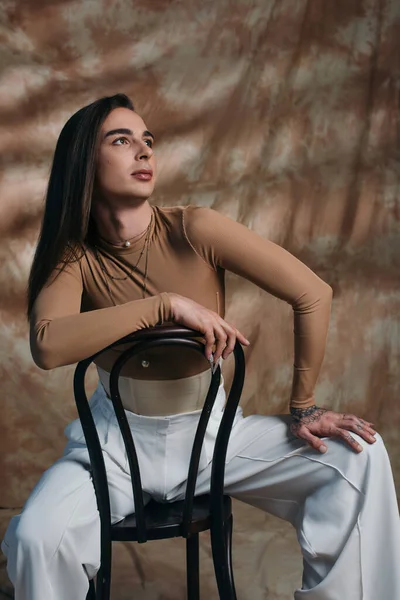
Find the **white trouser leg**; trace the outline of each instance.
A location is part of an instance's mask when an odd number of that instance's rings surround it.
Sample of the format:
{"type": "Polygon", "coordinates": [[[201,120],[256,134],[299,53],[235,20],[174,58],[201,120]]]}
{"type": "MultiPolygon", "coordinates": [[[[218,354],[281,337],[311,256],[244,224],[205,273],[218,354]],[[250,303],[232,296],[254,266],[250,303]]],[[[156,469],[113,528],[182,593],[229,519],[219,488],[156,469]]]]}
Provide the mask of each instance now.
{"type": "MultiPolygon", "coordinates": [[[[75,420],[65,429],[69,440],[62,458],[45,472],[32,492],[21,513],[11,520],[2,543],[2,549],[7,558],[7,571],[14,586],[15,600],[85,600],[88,588],[88,578],[94,577],[100,562],[100,523],[93,483],[89,470],[89,459],[80,422],[75,420]]],[[[103,448],[109,486],[112,518],[114,522],[133,512],[132,490],[129,477],[123,469],[126,459],[118,430],[104,414],[101,405],[104,400],[104,394],[99,387],[90,401],[101,444],[103,448]]]]}
{"type": "Polygon", "coordinates": [[[88,571],[95,570],[99,563],[99,522],[93,486],[87,468],[78,462],[62,459],[45,472],[27,502],[22,513],[11,520],[2,545],[2,549],[8,559],[7,568],[9,576],[14,586],[16,600],[39,599],[59,600],[77,598],[84,599],[88,589],[88,577],[84,569],[84,564],[88,571]]]}
{"type": "MultiPolygon", "coordinates": [[[[2,549],[7,558],[7,569],[15,591],[15,600],[85,600],[88,589],[88,579],[94,576],[98,569],[100,561],[100,531],[98,510],[92,480],[86,464],[79,462],[80,457],[85,459],[86,451],[74,451],[57,462],[44,473],[28,500],[21,514],[16,516],[11,520],[2,544],[2,549]]],[[[112,487],[111,492],[114,508],[113,521],[121,518],[120,512],[133,512],[132,494],[128,478],[107,464],[112,487]]]]}
{"type": "MultiPolygon", "coordinates": [[[[100,525],[94,488],[89,471],[89,459],[80,422],[76,420],[65,429],[69,440],[64,457],[46,471],[33,491],[22,512],[11,520],[1,548],[7,557],[7,569],[15,590],[15,600],[85,600],[88,588],[88,577],[93,577],[100,566],[100,525]]],[[[169,491],[186,480],[191,449],[199,414],[195,413],[165,417],[143,417],[127,412],[128,421],[131,425],[140,467],[145,503],[152,497],[164,501],[168,499],[169,491]]],[[[100,385],[90,401],[106,467],[110,498],[112,521],[116,522],[134,511],[132,488],[125,450],[111,403],[106,397],[103,389],[100,385]]],[[[216,422],[212,419],[214,426],[207,435],[208,447],[214,442],[216,422]]],[[[210,452],[204,451],[200,463],[203,467],[211,460],[210,452]]],[[[224,396],[222,386],[219,395],[221,403],[224,396]]]]}
{"type": "MultiPolygon", "coordinates": [[[[390,464],[382,439],[378,434],[376,444],[370,445],[355,436],[365,449],[359,455],[339,441],[327,440],[328,452],[324,455],[317,453],[302,442],[288,435],[288,418],[253,415],[237,422],[233,429],[227,459],[225,481],[226,493],[288,521],[296,528],[304,559],[304,572],[302,589],[295,592],[295,600],[394,600],[400,598],[400,531],[398,510],[390,464]]],[[[209,487],[210,467],[200,474],[197,494],[205,493],[209,487]]]]}
{"type": "MultiPolygon", "coordinates": [[[[390,464],[381,437],[372,447],[358,438],[365,450],[358,455],[339,441],[329,440],[327,453],[323,456],[288,434],[288,418],[253,415],[243,419],[239,409],[232,432],[227,458],[225,488],[231,495],[291,522],[296,528],[304,559],[303,589],[296,591],[295,600],[397,600],[400,596],[400,579],[397,569],[400,559],[400,536],[398,512],[390,464]]],[[[2,548],[8,559],[8,571],[15,588],[15,600],[85,600],[89,577],[94,575],[99,565],[99,519],[93,486],[88,469],[88,457],[80,424],[75,422],[66,429],[69,440],[65,456],[45,473],[30,497],[22,513],[11,520],[2,548]]],[[[183,496],[190,451],[198,418],[195,414],[158,418],[137,417],[131,413],[129,420],[132,426],[147,499],[152,496],[158,499],[171,501],[183,496]]],[[[113,522],[133,512],[132,490],[119,430],[111,416],[113,410],[99,387],[91,401],[93,413],[106,462],[113,522]]],[[[197,494],[205,493],[209,489],[212,449],[224,400],[223,388],[219,389],[217,407],[213,412],[202,455],[197,494]]]]}

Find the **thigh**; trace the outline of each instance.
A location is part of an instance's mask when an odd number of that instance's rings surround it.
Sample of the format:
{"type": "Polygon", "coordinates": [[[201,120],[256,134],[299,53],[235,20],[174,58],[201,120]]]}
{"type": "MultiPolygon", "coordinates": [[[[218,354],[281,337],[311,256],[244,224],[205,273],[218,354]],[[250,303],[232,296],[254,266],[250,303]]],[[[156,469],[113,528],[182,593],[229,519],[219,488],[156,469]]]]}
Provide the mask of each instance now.
{"type": "Polygon", "coordinates": [[[359,491],[364,492],[364,473],[373,455],[380,454],[381,438],[377,433],[375,444],[371,445],[364,441],[356,434],[352,434],[363,447],[363,453],[354,452],[343,440],[332,438],[324,438],[328,449],[325,455],[310,447],[308,443],[292,435],[289,426],[291,422],[290,415],[267,416],[253,415],[243,419],[232,430],[226,461],[226,480],[239,483],[243,478],[268,470],[268,486],[280,485],[281,480],[285,482],[285,489],[291,489],[297,496],[302,497],[320,485],[322,472],[327,474],[323,481],[331,479],[334,472],[345,479],[359,491]]]}
{"type": "MultiPolygon", "coordinates": [[[[71,450],[55,463],[44,473],[28,498],[20,518],[27,519],[31,523],[40,523],[48,530],[52,532],[52,537],[55,541],[62,536],[66,528],[92,524],[94,528],[98,526],[99,516],[96,497],[86,448],[71,450]]],[[[105,460],[110,500],[112,521],[116,522],[134,511],[130,480],[129,476],[110,460],[107,455],[103,455],[105,460]]]]}
{"type": "MultiPolygon", "coordinates": [[[[110,501],[111,514],[112,522],[116,522],[134,512],[134,506],[132,488],[126,452],[122,437],[113,409],[108,406],[109,402],[105,395],[103,388],[99,385],[89,402],[100,445],[102,450],[106,471],[110,501]]],[[[76,419],[69,424],[65,429],[67,441],[63,457],[58,464],[66,463],[67,466],[55,467],[67,470],[76,469],[77,473],[75,479],[77,487],[84,482],[89,484],[88,494],[95,495],[90,470],[90,460],[85,438],[80,420],[76,419]]],[[[48,472],[57,483],[57,473],[53,477],[51,468],[48,472]]],[[[68,482],[67,487],[75,484],[68,482]]],[[[48,478],[45,473],[44,480],[48,478]]]]}
{"type": "MultiPolygon", "coordinates": [[[[81,564],[85,564],[92,577],[95,573],[100,559],[100,521],[95,492],[88,464],[83,450],[74,450],[59,460],[44,473],[29,497],[21,513],[11,519],[4,538],[2,549],[7,556],[13,556],[9,549],[16,549],[20,545],[33,551],[36,548],[50,560],[62,546],[73,548],[81,564]]],[[[108,473],[112,521],[117,522],[134,511],[130,479],[125,473],[119,474],[117,469],[111,468],[108,473]]]]}
{"type": "MultiPolygon", "coordinates": [[[[361,466],[363,460],[341,442],[332,439],[328,440],[328,452],[324,455],[312,449],[307,443],[292,436],[289,429],[290,415],[272,416],[252,415],[238,421],[232,431],[225,466],[225,492],[230,495],[292,522],[298,517],[299,511],[308,497],[319,491],[321,501],[328,500],[334,487],[341,478],[347,479],[350,464],[361,466]]],[[[206,493],[209,488],[211,466],[205,471],[200,473],[196,493],[206,493]]]]}
{"type": "Polygon", "coordinates": [[[5,548],[12,547],[22,544],[24,548],[43,548],[46,556],[53,557],[59,547],[67,529],[74,528],[78,531],[81,525],[86,524],[86,532],[94,531],[94,535],[99,532],[98,515],[94,491],[89,472],[87,466],[75,460],[62,458],[49,468],[42,476],[28,498],[21,513],[12,518],[4,539],[5,548]]]}

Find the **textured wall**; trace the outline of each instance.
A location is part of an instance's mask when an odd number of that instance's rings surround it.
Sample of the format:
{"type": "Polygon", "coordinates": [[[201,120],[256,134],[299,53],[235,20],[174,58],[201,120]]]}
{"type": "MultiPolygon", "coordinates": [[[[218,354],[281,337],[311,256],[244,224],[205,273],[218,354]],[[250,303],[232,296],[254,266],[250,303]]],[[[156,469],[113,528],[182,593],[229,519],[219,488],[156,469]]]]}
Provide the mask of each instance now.
{"type": "MultiPolygon", "coordinates": [[[[322,405],[357,413],[375,422],[387,443],[398,482],[400,474],[397,434],[400,424],[398,364],[400,357],[400,226],[398,140],[400,2],[393,0],[280,0],[125,1],[97,0],[2,0],[0,7],[0,241],[0,334],[2,409],[0,432],[2,525],[24,501],[41,472],[59,456],[64,443],[61,430],[75,413],[72,395],[72,367],[42,373],[31,361],[25,317],[25,287],[42,212],[42,202],[52,154],[61,126],[75,110],[101,96],[121,92],[128,93],[158,140],[159,180],[154,202],[165,205],[193,203],[210,206],[240,221],[294,253],[334,288],[334,302],[326,355],[315,396],[322,405]]],[[[247,412],[275,413],[286,408],[291,385],[292,339],[291,308],[244,281],[228,276],[228,316],[252,341],[243,404],[247,412]]],[[[283,535],[275,534],[280,525],[254,510],[238,506],[235,553],[242,599],[250,581],[252,598],[287,599],[301,569],[292,534],[285,526],[283,535]]],[[[139,598],[183,598],[182,559],[173,569],[166,552],[151,546],[121,553],[118,582],[132,581],[133,562],[139,598]]],[[[115,598],[128,598],[127,586],[119,585],[115,598]]],[[[203,586],[208,597],[216,597],[212,582],[203,586]]]]}

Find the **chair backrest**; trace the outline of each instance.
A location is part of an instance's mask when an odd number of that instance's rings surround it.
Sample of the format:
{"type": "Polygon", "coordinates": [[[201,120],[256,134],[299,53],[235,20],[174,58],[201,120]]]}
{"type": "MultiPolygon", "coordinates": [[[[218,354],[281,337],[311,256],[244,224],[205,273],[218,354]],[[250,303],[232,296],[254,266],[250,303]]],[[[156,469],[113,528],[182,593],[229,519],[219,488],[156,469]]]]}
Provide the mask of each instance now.
{"type": "MultiPolygon", "coordinates": [[[[122,403],[118,386],[118,381],[121,370],[127,361],[136,354],[157,346],[181,346],[193,349],[204,355],[204,346],[197,338],[201,337],[201,333],[182,327],[156,327],[138,331],[121,339],[88,358],[79,362],[76,368],[74,378],[74,395],[86,442],[90,459],[94,486],[101,520],[101,540],[102,552],[108,552],[107,542],[110,538],[111,518],[106,470],[100,443],[85,391],[85,375],[90,364],[103,352],[119,345],[136,342],[118,357],[110,373],[110,395],[126,449],[131,476],[136,518],[138,542],[148,541],[144,516],[143,492],[141,482],[140,471],[134,442],[122,403]]],[[[237,342],[234,350],[235,368],[233,381],[219,428],[214,448],[210,491],[211,513],[213,518],[222,520],[223,510],[223,493],[226,455],[229,438],[237,407],[239,403],[244,381],[245,367],[244,355],[241,344],[237,342]]],[[[189,536],[200,455],[207,426],[220,384],[221,374],[219,365],[212,378],[196,431],[190,459],[184,506],[182,527],[183,537],[189,536]]]]}

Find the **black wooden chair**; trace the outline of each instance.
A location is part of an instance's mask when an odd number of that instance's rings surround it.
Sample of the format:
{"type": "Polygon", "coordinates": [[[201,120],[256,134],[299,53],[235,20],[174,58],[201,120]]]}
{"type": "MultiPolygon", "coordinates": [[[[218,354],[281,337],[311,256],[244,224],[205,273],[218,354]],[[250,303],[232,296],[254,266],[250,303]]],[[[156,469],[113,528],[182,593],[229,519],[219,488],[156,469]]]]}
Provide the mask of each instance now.
{"type": "Polygon", "coordinates": [[[242,346],[237,342],[234,350],[235,364],[234,378],[218,431],[213,455],[210,494],[194,497],[199,462],[204,436],[220,382],[221,374],[220,367],[214,372],[194,437],[189,467],[185,500],[161,505],[152,500],[144,507],[139,467],[134,443],[118,389],[118,379],[122,368],[129,359],[140,352],[158,346],[181,346],[204,353],[204,345],[198,341],[199,332],[180,327],[159,327],[139,331],[118,341],[92,356],[78,363],[74,377],[74,394],[90,458],[92,475],[101,522],[101,564],[96,579],[96,586],[91,579],[87,600],[109,600],[110,596],[112,541],[135,541],[141,543],[148,541],[179,537],[186,538],[187,574],[187,596],[189,600],[199,600],[199,532],[210,529],[213,561],[219,594],[221,600],[236,600],[232,566],[231,546],[233,521],[230,497],[223,493],[226,454],[230,433],[244,383],[245,364],[242,346]],[[110,395],[126,449],[131,474],[135,513],[112,526],[106,471],[101,447],[85,390],[85,375],[90,364],[106,349],[131,342],[136,344],[123,351],[116,361],[110,374],[110,395]]]}

